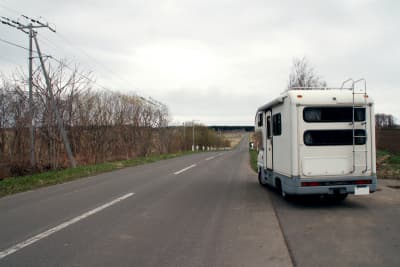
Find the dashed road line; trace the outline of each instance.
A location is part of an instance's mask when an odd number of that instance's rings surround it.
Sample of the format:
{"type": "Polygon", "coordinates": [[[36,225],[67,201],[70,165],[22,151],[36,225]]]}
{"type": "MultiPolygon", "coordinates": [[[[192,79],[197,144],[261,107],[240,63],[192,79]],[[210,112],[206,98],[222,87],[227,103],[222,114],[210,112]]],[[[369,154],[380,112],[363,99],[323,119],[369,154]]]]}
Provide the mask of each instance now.
{"type": "Polygon", "coordinates": [[[192,168],[198,166],[195,164],[193,164],[189,166],[173,173],[176,175],[177,175],[186,171],[192,168]]]}

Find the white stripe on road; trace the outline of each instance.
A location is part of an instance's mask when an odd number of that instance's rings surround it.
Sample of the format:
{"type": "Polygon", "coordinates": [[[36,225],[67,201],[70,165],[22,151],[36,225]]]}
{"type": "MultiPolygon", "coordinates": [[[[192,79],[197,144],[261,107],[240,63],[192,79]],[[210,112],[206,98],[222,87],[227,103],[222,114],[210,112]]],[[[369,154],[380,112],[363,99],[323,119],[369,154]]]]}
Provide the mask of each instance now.
{"type": "Polygon", "coordinates": [[[209,157],[205,159],[206,161],[211,160],[215,158],[215,156],[210,156],[212,157],[209,157]]]}
{"type": "Polygon", "coordinates": [[[189,166],[174,173],[176,175],[177,175],[185,171],[197,166],[198,165],[194,164],[190,166],[189,166]]]}
{"type": "Polygon", "coordinates": [[[14,253],[28,246],[61,230],[75,223],[92,215],[125,199],[135,194],[133,193],[129,193],[114,200],[96,208],[70,220],[63,223],[44,232],[30,238],[11,247],[3,251],[0,251],[0,259],[2,259],[9,255],[14,253]]]}

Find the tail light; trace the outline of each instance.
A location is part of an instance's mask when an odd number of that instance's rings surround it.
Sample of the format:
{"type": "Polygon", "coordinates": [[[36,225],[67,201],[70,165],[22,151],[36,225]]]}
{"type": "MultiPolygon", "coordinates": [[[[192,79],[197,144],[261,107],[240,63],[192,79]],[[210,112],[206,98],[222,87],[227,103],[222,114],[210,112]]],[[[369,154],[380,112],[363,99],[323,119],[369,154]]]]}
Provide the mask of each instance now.
{"type": "Polygon", "coordinates": [[[373,182],[370,180],[356,180],[354,183],[354,184],[361,185],[371,184],[373,182]]]}
{"type": "Polygon", "coordinates": [[[319,182],[303,182],[302,181],[301,186],[321,186],[321,183],[319,182]]]}

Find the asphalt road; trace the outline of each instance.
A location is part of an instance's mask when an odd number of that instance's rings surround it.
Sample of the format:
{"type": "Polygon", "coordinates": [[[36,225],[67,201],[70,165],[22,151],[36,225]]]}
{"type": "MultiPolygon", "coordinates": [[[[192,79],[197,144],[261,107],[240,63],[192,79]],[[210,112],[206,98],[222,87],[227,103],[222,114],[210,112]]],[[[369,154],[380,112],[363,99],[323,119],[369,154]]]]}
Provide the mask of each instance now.
{"type": "Polygon", "coordinates": [[[294,266],[400,266],[400,190],[388,187],[396,182],[386,181],[380,183],[378,192],[369,196],[351,197],[339,205],[315,200],[298,199],[288,203],[272,190],[259,187],[255,173],[250,169],[246,139],[234,151],[201,153],[99,175],[72,182],[14,195],[0,199],[0,266],[294,266]]]}
{"type": "Polygon", "coordinates": [[[378,192],[365,196],[350,196],[342,203],[335,203],[307,198],[295,199],[289,202],[284,200],[276,193],[267,189],[280,222],[294,262],[298,266],[400,266],[400,180],[378,180],[378,192]]]}
{"type": "Polygon", "coordinates": [[[20,194],[0,199],[0,266],[266,266],[292,266],[292,262],[268,193],[258,185],[255,175],[250,168],[246,139],[234,151],[202,153],[103,174],[72,182],[20,194]]]}

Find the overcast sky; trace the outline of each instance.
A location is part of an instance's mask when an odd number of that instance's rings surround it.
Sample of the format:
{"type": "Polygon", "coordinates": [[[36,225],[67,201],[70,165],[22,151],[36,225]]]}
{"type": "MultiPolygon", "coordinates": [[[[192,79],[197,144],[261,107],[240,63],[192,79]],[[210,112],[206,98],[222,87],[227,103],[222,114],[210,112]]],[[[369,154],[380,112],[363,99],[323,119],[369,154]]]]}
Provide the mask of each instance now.
{"type": "MultiPolygon", "coordinates": [[[[321,77],[331,86],[340,86],[342,81],[350,77],[367,79],[369,93],[376,103],[376,112],[390,113],[400,119],[400,51],[400,1],[337,0],[331,1],[281,1],[189,0],[78,0],[61,1],[57,0],[0,0],[0,15],[16,19],[20,13],[36,18],[42,17],[56,26],[57,34],[41,29],[38,36],[43,52],[80,64],[82,71],[92,70],[99,84],[120,91],[130,91],[146,97],[150,96],[168,105],[174,123],[195,119],[205,123],[252,124],[256,108],[278,96],[286,87],[293,58],[306,57],[321,77]]],[[[27,71],[27,52],[0,42],[0,70],[6,73],[20,65],[27,71]]],[[[22,33],[0,24],[0,38],[27,46],[28,39],[22,33]]]]}

